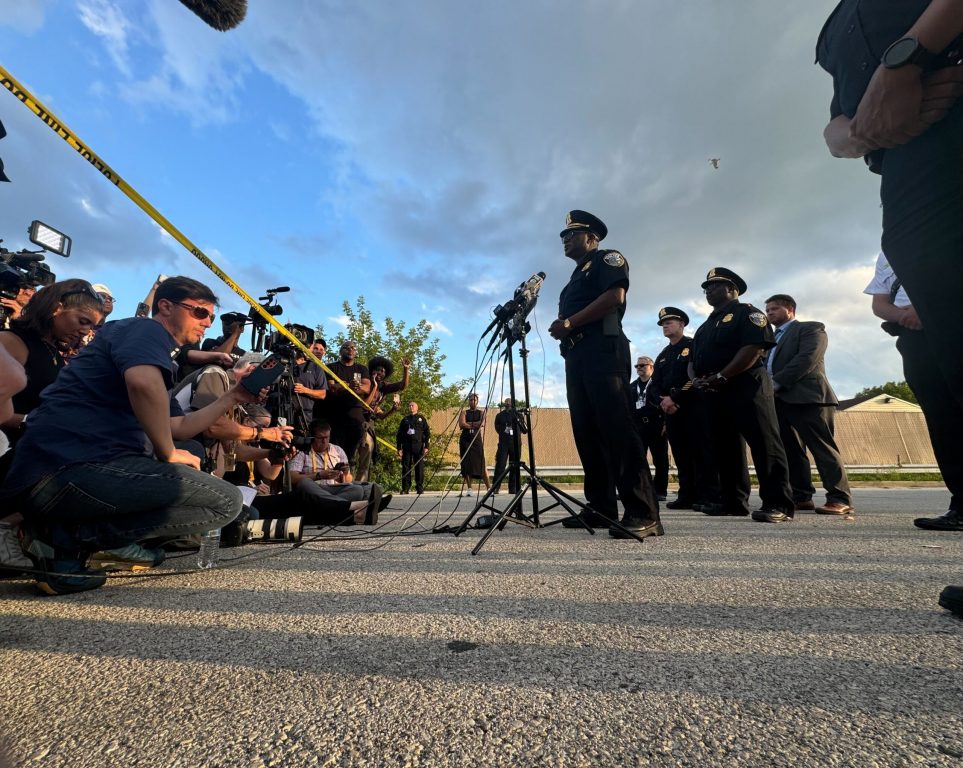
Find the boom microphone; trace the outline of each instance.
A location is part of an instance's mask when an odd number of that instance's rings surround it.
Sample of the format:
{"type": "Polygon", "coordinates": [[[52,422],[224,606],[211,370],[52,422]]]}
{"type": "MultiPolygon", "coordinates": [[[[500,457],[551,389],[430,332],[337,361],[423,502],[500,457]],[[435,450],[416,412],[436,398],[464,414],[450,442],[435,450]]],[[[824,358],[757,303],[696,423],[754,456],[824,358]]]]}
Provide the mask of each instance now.
{"type": "Polygon", "coordinates": [[[181,0],[182,4],[194,13],[211,27],[220,31],[227,31],[239,25],[245,17],[247,9],[247,0],[181,0]]]}

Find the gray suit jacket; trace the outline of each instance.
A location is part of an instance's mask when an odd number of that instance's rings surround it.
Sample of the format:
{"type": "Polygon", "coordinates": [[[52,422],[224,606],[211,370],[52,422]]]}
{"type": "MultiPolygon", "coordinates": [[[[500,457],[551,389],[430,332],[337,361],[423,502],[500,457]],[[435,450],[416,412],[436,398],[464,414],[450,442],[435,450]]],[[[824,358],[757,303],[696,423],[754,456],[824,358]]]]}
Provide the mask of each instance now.
{"type": "Polygon", "coordinates": [[[776,347],[771,350],[773,381],[780,386],[776,393],[776,398],[786,403],[800,404],[838,405],[838,400],[829,383],[825,372],[824,357],[828,344],[828,340],[824,325],[820,322],[796,320],[789,325],[776,347]]]}

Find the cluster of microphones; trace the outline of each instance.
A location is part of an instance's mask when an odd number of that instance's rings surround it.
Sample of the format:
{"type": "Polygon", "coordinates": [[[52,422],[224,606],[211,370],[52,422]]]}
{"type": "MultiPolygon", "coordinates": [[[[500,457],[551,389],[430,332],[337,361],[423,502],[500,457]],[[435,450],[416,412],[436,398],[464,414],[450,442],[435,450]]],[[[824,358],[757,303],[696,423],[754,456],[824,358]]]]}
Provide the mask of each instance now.
{"type": "Polygon", "coordinates": [[[504,304],[495,307],[493,319],[482,335],[482,339],[493,330],[495,331],[486,351],[491,348],[504,332],[518,332],[525,320],[536,304],[538,295],[546,276],[544,272],[540,271],[519,285],[514,292],[513,298],[504,304]]]}

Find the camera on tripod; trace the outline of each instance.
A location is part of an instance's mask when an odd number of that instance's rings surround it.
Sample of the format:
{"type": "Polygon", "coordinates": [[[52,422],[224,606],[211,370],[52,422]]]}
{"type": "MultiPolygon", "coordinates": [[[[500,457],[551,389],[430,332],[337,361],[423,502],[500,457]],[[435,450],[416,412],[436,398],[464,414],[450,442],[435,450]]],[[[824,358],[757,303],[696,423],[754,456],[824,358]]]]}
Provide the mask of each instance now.
{"type": "MultiPolygon", "coordinates": [[[[35,219],[31,224],[28,233],[30,241],[41,247],[40,251],[21,250],[14,252],[0,246],[0,298],[15,299],[21,288],[28,286],[48,286],[55,282],[56,276],[44,262],[44,251],[55,253],[65,257],[70,256],[71,238],[35,219]]],[[[9,308],[0,305],[0,323],[4,322],[9,314],[9,308]]]]}
{"type": "MultiPolygon", "coordinates": [[[[265,339],[265,349],[279,357],[291,360],[299,355],[299,349],[279,332],[275,331],[265,339]]],[[[289,323],[284,326],[287,331],[306,347],[310,347],[314,340],[314,331],[310,327],[299,324],[289,323]]]]}

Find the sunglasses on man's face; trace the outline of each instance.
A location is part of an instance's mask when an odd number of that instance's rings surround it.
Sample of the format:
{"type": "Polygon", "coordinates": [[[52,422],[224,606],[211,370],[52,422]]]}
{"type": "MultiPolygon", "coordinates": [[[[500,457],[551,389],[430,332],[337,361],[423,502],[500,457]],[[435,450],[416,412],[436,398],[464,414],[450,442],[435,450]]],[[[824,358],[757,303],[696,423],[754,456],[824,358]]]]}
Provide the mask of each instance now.
{"type": "Polygon", "coordinates": [[[181,302],[172,301],[171,303],[182,307],[188,310],[193,317],[199,320],[210,319],[212,322],[215,318],[217,316],[212,312],[202,307],[196,305],[192,305],[181,302]]]}

